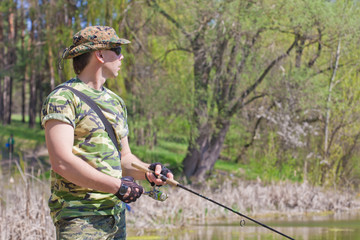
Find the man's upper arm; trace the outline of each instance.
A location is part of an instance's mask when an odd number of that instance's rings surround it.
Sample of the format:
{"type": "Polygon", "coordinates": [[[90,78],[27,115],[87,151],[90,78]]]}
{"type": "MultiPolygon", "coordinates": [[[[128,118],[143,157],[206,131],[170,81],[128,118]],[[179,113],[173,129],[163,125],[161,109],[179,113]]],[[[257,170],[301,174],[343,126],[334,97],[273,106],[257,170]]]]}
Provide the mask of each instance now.
{"type": "Polygon", "coordinates": [[[127,155],[127,154],[131,154],[131,150],[128,142],[128,137],[126,136],[122,138],[121,141],[121,147],[122,145],[121,153],[121,157],[123,157],[127,155]]]}
{"type": "Polygon", "coordinates": [[[71,125],[58,120],[48,120],[45,125],[45,135],[47,147],[49,152],[50,160],[52,167],[56,167],[56,165],[65,160],[71,158],[72,150],[74,139],[74,130],[71,125]]]}

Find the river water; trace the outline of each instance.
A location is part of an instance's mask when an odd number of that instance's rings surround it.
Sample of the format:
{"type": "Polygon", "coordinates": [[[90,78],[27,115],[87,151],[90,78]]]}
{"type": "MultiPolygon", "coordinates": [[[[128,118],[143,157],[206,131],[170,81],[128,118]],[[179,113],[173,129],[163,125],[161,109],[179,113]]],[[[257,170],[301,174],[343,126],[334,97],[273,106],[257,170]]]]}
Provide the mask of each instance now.
{"type": "MultiPolygon", "coordinates": [[[[356,211],[349,213],[340,213],[324,215],[298,216],[294,216],[290,218],[273,220],[263,219],[255,219],[258,221],[294,239],[301,240],[360,240],[360,211],[356,211]]],[[[240,218],[239,221],[227,223],[219,222],[203,225],[197,225],[190,228],[179,229],[176,233],[172,232],[171,236],[159,235],[154,234],[145,236],[146,234],[139,238],[129,236],[129,239],[153,239],[176,240],[252,240],[267,240],[288,239],[268,229],[253,223],[247,219],[245,226],[240,226],[240,218]]]]}

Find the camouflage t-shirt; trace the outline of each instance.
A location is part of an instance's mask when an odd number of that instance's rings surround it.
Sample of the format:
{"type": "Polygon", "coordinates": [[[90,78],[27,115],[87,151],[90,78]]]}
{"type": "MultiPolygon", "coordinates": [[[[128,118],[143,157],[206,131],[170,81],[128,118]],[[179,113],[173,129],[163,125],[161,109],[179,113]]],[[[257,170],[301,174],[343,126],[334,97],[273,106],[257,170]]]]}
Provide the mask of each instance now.
{"type": "MultiPolygon", "coordinates": [[[[109,137],[101,120],[95,112],[90,107],[71,91],[67,89],[61,88],[53,91],[47,98],[44,103],[42,110],[42,127],[49,120],[55,119],[69,124],[74,127],[74,142],[72,152],[79,157],[98,170],[104,173],[120,179],[122,174],[118,151],[109,137]]],[[[123,204],[117,197],[112,194],[101,192],[91,189],[83,188],[68,181],[53,171],[51,171],[51,195],[49,201],[49,205],[54,222],[64,218],[93,215],[111,215],[116,214],[123,209],[123,204]]],[[[127,114],[125,104],[121,98],[107,88],[100,91],[91,88],[77,78],[74,78],[61,85],[66,85],[71,87],[84,93],[97,103],[105,116],[112,125],[115,131],[118,143],[121,149],[120,139],[128,135],[127,114]]]]}

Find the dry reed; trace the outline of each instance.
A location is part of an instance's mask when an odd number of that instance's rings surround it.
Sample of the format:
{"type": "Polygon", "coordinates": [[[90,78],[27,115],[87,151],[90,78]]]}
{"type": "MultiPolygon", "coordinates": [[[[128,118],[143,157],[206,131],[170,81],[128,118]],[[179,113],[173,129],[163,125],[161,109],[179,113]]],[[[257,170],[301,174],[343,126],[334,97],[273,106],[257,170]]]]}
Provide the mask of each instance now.
{"type": "Polygon", "coordinates": [[[20,240],[25,239],[29,240],[48,239],[55,239],[54,227],[51,219],[49,213],[47,202],[49,195],[49,183],[40,180],[32,174],[27,174],[20,171],[21,175],[12,176],[0,175],[0,240],[20,240]]]}
{"type": "MultiPolygon", "coordinates": [[[[360,202],[357,196],[350,192],[343,192],[323,189],[319,187],[314,187],[307,184],[281,183],[264,185],[260,182],[245,182],[238,180],[226,180],[219,187],[214,188],[207,185],[197,189],[192,186],[188,187],[206,196],[248,216],[264,215],[273,216],[277,214],[289,215],[302,214],[307,212],[346,211],[360,208],[360,202]]],[[[17,239],[55,239],[54,227],[50,218],[47,203],[49,192],[49,182],[40,181],[32,175],[24,173],[13,182],[9,181],[9,177],[0,176],[0,240],[17,239]]],[[[137,202],[130,204],[132,210],[127,213],[127,223],[129,229],[142,229],[138,234],[147,229],[163,229],[189,225],[195,223],[215,222],[239,219],[237,215],[225,210],[218,206],[179,188],[163,187],[163,191],[169,194],[169,198],[164,202],[160,202],[145,196],[141,197],[137,202]]]]}
{"type": "MultiPolygon", "coordinates": [[[[228,180],[215,189],[208,186],[203,186],[200,190],[194,189],[196,191],[210,198],[243,214],[250,216],[262,215],[262,217],[280,215],[284,217],[298,215],[306,213],[316,213],[346,211],[360,209],[360,200],[355,194],[348,191],[340,191],[328,190],[318,187],[314,187],[307,184],[283,183],[269,184],[265,185],[260,182],[245,182],[238,180],[234,181],[228,180]]],[[[160,228],[177,226],[185,226],[192,223],[199,223],[227,221],[231,221],[235,219],[239,219],[239,216],[212,203],[204,199],[179,188],[171,188],[162,189],[170,195],[168,199],[164,202],[159,202],[146,196],[131,204],[132,210],[127,216],[127,221],[130,225],[136,225],[136,228],[160,228]]]]}

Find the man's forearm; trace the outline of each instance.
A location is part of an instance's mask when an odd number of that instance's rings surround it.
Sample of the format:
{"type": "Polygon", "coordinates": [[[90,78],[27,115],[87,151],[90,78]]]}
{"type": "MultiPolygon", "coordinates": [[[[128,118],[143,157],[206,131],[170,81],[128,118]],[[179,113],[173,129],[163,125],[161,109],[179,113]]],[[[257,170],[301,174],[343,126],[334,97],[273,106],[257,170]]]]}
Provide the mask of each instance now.
{"type": "Polygon", "coordinates": [[[57,161],[57,164],[52,166],[53,171],[54,171],[69,181],[79,186],[96,190],[104,192],[112,193],[116,193],[119,188],[121,184],[121,180],[110,176],[99,171],[87,163],[83,160],[74,155],[69,161],[57,161]]]}
{"type": "Polygon", "coordinates": [[[56,120],[49,120],[45,126],[45,130],[46,142],[50,158],[50,162],[53,170],[54,171],[69,181],[81,187],[94,189],[103,192],[114,193],[118,190],[121,184],[121,180],[102,173],[86,162],[72,153],[74,131],[72,126],[56,120]]]}
{"type": "Polygon", "coordinates": [[[131,153],[129,153],[122,157],[121,161],[122,171],[123,171],[122,174],[124,176],[131,176],[135,178],[133,179],[140,180],[145,180],[145,176],[144,172],[140,171],[132,166],[131,164],[134,162],[144,165],[147,169],[149,165],[149,164],[142,162],[141,160],[131,153]]]}

